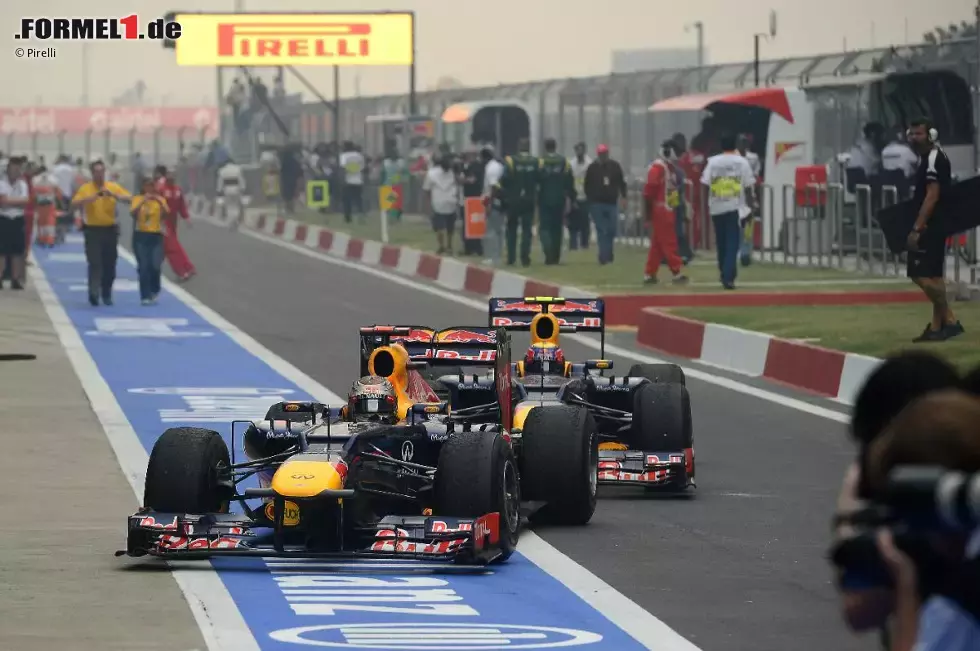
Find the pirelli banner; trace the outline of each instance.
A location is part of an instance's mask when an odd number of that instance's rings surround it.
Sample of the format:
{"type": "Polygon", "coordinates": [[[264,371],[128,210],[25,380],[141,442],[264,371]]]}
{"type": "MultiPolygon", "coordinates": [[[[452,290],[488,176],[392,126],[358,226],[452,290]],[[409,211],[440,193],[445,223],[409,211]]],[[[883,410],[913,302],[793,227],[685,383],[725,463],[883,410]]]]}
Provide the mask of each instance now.
{"type": "Polygon", "coordinates": [[[182,30],[180,38],[175,43],[177,63],[183,66],[349,66],[353,65],[386,66],[412,65],[414,58],[414,13],[395,12],[350,14],[328,13],[288,13],[209,14],[179,13],[175,17],[182,30]]]}

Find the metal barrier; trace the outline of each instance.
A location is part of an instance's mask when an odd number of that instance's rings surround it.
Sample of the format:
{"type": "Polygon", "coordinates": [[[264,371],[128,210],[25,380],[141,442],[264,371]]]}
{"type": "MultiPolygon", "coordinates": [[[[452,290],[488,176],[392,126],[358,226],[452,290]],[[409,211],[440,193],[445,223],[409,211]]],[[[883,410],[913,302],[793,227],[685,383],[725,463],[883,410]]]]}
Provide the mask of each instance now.
{"type": "Polygon", "coordinates": [[[128,164],[133,154],[140,153],[144,159],[159,164],[175,164],[186,149],[196,144],[205,145],[205,129],[195,132],[190,129],[168,130],[159,128],[149,132],[135,130],[121,131],[106,130],[98,131],[90,129],[82,134],[70,134],[63,131],[56,134],[34,132],[26,134],[6,133],[3,151],[15,154],[25,154],[36,160],[42,156],[50,163],[60,154],[66,154],[72,157],[83,156],[87,162],[94,156],[106,156],[110,153],[115,153],[121,162],[128,164]]]}
{"type": "MultiPolygon", "coordinates": [[[[764,184],[758,187],[761,210],[755,217],[756,227],[753,255],[760,262],[861,272],[868,276],[891,277],[904,275],[905,255],[895,255],[889,249],[874,217],[875,210],[893,205],[901,199],[895,186],[883,186],[879,200],[874,202],[870,185],[857,186],[852,199],[841,183],[812,184],[802,189],[790,184],[777,188],[764,184]]],[[[644,216],[642,185],[633,182],[628,191],[628,209],[621,217],[617,243],[623,246],[648,248],[651,231],[650,219],[644,216]]],[[[704,198],[694,196],[693,184],[688,180],[685,191],[688,219],[687,234],[695,249],[709,252],[714,246],[714,229],[704,198]]],[[[963,237],[955,237],[950,245],[950,276],[956,282],[977,283],[977,233],[972,231],[963,237]]]]}

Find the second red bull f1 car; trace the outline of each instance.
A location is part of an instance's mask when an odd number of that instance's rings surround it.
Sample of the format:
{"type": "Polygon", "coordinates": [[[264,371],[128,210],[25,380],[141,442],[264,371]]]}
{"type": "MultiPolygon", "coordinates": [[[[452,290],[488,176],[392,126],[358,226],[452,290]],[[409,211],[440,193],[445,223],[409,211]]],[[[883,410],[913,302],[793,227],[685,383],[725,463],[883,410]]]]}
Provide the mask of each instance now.
{"type": "Polygon", "coordinates": [[[516,378],[528,396],[514,407],[514,436],[519,436],[527,426],[538,427],[543,420],[553,427],[561,426],[540,410],[544,406],[558,404],[573,405],[587,409],[597,426],[600,435],[598,480],[600,484],[637,485],[659,490],[684,491],[695,487],[695,473],[692,412],[683,369],[673,364],[638,364],[631,367],[625,376],[617,377],[605,374],[613,369],[613,361],[605,359],[605,302],[597,298],[528,297],[524,298],[491,298],[489,302],[490,327],[530,333],[531,343],[524,357],[513,364],[516,378]],[[566,360],[560,344],[560,333],[597,332],[600,336],[600,358],[577,363],[566,360]]]}

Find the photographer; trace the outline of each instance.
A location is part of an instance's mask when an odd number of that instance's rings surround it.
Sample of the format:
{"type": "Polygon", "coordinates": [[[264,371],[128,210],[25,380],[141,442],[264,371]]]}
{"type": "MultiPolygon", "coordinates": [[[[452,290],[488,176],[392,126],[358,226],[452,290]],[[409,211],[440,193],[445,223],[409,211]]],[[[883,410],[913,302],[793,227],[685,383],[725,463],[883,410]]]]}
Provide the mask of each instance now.
{"type": "Polygon", "coordinates": [[[85,252],[88,268],[88,285],[89,301],[92,306],[98,306],[100,296],[104,305],[112,306],[112,290],[116,275],[117,254],[119,235],[119,227],[116,217],[116,207],[118,203],[130,203],[132,199],[130,194],[118,184],[106,178],[106,170],[103,162],[95,161],[90,166],[92,180],[80,186],[72,200],[72,208],[81,210],[84,216],[83,229],[85,252]]]}
{"type": "MultiPolygon", "coordinates": [[[[851,434],[858,447],[857,459],[846,472],[837,507],[835,539],[838,546],[859,534],[849,522],[847,518],[863,509],[871,495],[864,470],[870,447],[890,423],[908,404],[930,392],[959,386],[960,380],[957,370],[939,357],[921,352],[914,351],[901,353],[886,359],[867,379],[855,402],[851,424],[851,434]]],[[[838,587],[841,594],[844,620],[853,631],[860,632],[877,629],[883,625],[892,607],[892,591],[878,569],[858,566],[842,566],[838,564],[838,587]]]]}
{"type": "MultiPolygon", "coordinates": [[[[877,549],[890,575],[894,596],[894,613],[890,649],[894,651],[963,651],[980,648],[980,568],[975,560],[980,542],[979,528],[972,535],[945,527],[920,524],[921,514],[912,515],[915,511],[910,499],[896,499],[890,495],[900,513],[908,509],[906,519],[917,524],[904,522],[877,530],[877,549]]],[[[884,496],[888,493],[890,474],[898,466],[937,466],[950,471],[980,473],[980,399],[958,390],[932,392],[905,408],[870,449],[866,466],[869,489],[875,495],[884,496]]]]}

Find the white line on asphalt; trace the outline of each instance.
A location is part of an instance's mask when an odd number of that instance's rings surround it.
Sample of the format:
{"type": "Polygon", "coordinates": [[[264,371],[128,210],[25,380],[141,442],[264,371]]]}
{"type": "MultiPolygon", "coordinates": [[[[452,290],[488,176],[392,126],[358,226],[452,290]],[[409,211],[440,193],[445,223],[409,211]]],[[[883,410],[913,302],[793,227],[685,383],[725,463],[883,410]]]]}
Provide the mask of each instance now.
{"type": "MultiPolygon", "coordinates": [[[[41,266],[38,262],[31,270],[31,276],[36,284],[40,298],[64,349],[103,428],[120,465],[138,500],[142,504],[148,455],[130,423],[47,279],[41,266]]],[[[173,575],[188,603],[209,651],[259,651],[259,647],[233,600],[216,572],[196,567],[193,571],[173,569],[173,575]]],[[[124,538],[123,527],[125,514],[120,514],[120,537],[124,538]]],[[[128,260],[133,260],[129,254],[119,251],[128,260]]],[[[164,285],[172,291],[167,280],[164,285]]]]}
{"type": "MultiPolygon", "coordinates": [[[[697,647],[661,621],[531,531],[524,531],[518,549],[527,558],[640,643],[660,651],[700,651],[697,647]]],[[[147,460],[147,455],[118,403],[43,275],[37,267],[38,286],[46,288],[42,299],[96,411],[131,484],[140,499],[147,460]]],[[[215,572],[175,571],[175,577],[185,594],[204,635],[210,651],[258,651],[258,646],[227,590],[215,572]]],[[[248,352],[316,399],[332,405],[341,401],[333,392],[261,344],[180,287],[164,278],[163,287],[208,322],[225,333],[248,352]]],[[[136,263],[131,253],[120,247],[119,256],[131,263],[136,263]]]]}
{"type": "MultiPolygon", "coordinates": [[[[445,289],[421,283],[382,268],[373,267],[349,260],[339,258],[305,247],[252,231],[242,229],[241,234],[335,265],[357,270],[433,296],[486,313],[487,305],[486,300],[477,300],[449,292],[445,289]]],[[[681,366],[688,377],[815,416],[841,423],[848,423],[850,419],[846,413],[773,392],[725,377],[687,366],[681,366]]],[[[606,353],[644,363],[661,363],[666,361],[618,346],[606,344],[606,353]]],[[[598,342],[582,335],[567,335],[566,338],[598,351],[598,342]]]]}

